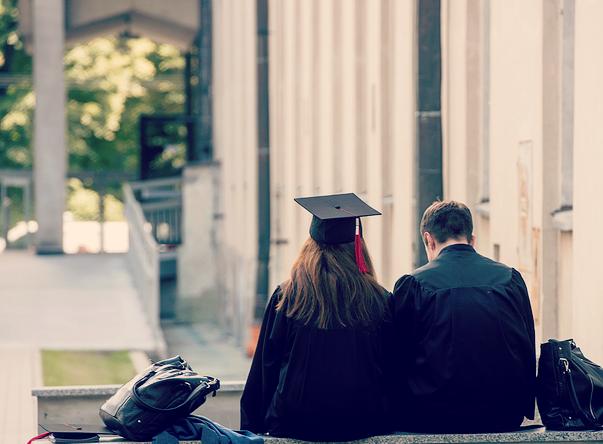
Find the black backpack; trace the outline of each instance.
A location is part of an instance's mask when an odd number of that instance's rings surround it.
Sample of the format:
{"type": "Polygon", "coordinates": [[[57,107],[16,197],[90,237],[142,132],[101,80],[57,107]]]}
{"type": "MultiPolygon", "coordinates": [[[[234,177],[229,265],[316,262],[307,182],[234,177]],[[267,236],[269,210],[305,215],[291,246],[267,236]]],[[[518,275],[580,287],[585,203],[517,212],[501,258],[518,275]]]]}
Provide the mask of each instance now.
{"type": "Polygon", "coordinates": [[[108,400],[100,408],[100,416],[107,427],[125,438],[133,440],[148,441],[171,425],[176,420],[187,416],[205,402],[207,396],[211,393],[215,394],[220,387],[220,381],[209,376],[202,376],[193,371],[186,361],[177,356],[153,364],[123,386],[108,400]]]}
{"type": "Polygon", "coordinates": [[[538,366],[537,389],[537,402],[543,424],[549,429],[556,430],[574,430],[597,429],[603,427],[603,368],[586,358],[573,340],[558,341],[551,339],[546,343],[541,344],[541,353],[538,366]]]}

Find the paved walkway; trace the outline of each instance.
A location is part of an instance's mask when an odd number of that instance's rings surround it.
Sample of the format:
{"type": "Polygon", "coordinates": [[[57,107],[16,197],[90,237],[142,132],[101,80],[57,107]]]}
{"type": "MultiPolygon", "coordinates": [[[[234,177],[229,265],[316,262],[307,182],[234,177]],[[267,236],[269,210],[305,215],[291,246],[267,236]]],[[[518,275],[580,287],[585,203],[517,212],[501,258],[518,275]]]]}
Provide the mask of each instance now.
{"type": "Polygon", "coordinates": [[[125,256],[121,254],[40,256],[25,252],[6,252],[0,256],[0,346],[26,346],[35,348],[99,350],[153,350],[153,333],[147,324],[125,263],[125,256]]]}
{"type": "Polygon", "coordinates": [[[199,373],[216,377],[223,382],[230,381],[246,381],[252,359],[247,358],[241,347],[236,345],[230,336],[226,335],[218,329],[206,324],[192,324],[163,323],[162,327],[169,354],[174,355],[178,354],[188,361],[192,368],[199,373]]]}
{"type": "Polygon", "coordinates": [[[31,437],[35,435],[37,430],[36,414],[37,414],[35,398],[31,396],[31,388],[41,385],[40,359],[38,351],[27,347],[0,347],[0,443],[23,443],[27,441],[26,437],[31,437]]]}
{"type": "Polygon", "coordinates": [[[154,343],[153,335],[142,313],[136,292],[131,282],[123,255],[88,255],[38,256],[25,252],[4,252],[0,257],[0,443],[23,443],[36,432],[36,405],[30,389],[42,384],[39,349],[98,350],[152,350],[154,343]]]}
{"type": "MultiPolygon", "coordinates": [[[[154,350],[154,336],[145,319],[123,255],[119,254],[89,255],[38,256],[27,252],[4,252],[0,257],[0,443],[22,443],[34,432],[36,405],[30,394],[33,387],[41,385],[39,349],[88,350],[154,350]]],[[[169,324],[164,328],[170,354],[180,354],[199,372],[217,377],[223,381],[242,380],[246,378],[250,361],[229,338],[211,327],[169,324]]]]}

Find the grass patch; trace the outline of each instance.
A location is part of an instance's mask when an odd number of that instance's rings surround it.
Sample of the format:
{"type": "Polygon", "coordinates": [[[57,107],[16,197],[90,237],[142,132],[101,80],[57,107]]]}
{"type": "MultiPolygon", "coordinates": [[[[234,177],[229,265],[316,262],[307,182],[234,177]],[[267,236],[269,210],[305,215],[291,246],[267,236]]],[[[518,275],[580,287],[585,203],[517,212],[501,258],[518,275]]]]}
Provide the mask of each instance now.
{"type": "Polygon", "coordinates": [[[123,384],[132,378],[136,373],[128,352],[124,351],[102,352],[43,350],[42,355],[43,381],[45,386],[86,385],[117,384],[123,384]]]}

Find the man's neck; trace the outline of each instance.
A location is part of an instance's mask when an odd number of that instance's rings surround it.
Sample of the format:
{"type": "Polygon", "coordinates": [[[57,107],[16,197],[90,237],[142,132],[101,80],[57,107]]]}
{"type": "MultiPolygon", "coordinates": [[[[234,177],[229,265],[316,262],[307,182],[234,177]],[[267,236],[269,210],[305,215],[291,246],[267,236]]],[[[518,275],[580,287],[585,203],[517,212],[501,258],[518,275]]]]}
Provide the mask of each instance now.
{"type": "Polygon", "coordinates": [[[445,242],[437,245],[437,248],[435,252],[435,257],[438,257],[442,250],[452,245],[462,244],[463,245],[470,245],[470,243],[465,240],[459,239],[450,239],[445,242]]]}

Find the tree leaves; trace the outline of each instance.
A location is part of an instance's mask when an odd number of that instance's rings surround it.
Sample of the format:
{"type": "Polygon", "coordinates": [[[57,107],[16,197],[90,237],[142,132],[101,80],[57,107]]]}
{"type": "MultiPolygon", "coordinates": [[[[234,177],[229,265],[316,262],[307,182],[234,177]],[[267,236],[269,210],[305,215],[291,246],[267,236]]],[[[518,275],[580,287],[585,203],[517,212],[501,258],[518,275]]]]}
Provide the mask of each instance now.
{"type": "MultiPolygon", "coordinates": [[[[68,49],[65,55],[65,76],[67,84],[67,102],[69,171],[112,171],[130,173],[137,171],[139,151],[138,142],[138,121],[141,114],[168,113],[182,113],[184,101],[183,79],[184,59],[178,50],[170,45],[158,44],[146,38],[118,38],[110,36],[91,40],[68,49]]],[[[31,82],[31,57],[25,52],[16,32],[18,16],[15,0],[5,0],[0,7],[0,168],[30,168],[32,163],[32,131],[34,100],[31,82]],[[8,84],[3,87],[3,79],[9,78],[8,84]]]]}

